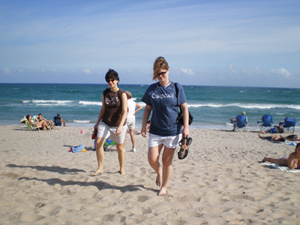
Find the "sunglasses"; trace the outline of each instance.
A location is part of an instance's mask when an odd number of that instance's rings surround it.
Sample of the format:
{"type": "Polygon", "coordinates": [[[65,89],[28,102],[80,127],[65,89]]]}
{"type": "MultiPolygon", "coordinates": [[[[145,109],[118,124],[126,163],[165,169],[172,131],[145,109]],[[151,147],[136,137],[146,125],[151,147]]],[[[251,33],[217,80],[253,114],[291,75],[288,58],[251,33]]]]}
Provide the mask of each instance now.
{"type": "Polygon", "coordinates": [[[114,79],[110,79],[106,80],[107,83],[114,82],[116,80],[114,79]]]}
{"type": "Polygon", "coordinates": [[[161,75],[165,75],[167,72],[168,71],[165,71],[161,72],[156,75],[157,77],[161,75]]]}

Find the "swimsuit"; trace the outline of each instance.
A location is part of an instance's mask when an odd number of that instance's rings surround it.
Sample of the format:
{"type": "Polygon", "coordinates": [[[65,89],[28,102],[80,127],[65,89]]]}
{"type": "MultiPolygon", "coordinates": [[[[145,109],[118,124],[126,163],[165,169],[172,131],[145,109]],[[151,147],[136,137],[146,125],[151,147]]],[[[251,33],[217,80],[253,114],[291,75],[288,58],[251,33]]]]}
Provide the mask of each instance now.
{"type": "Polygon", "coordinates": [[[285,156],[281,158],[281,164],[283,167],[283,159],[284,161],[287,157],[288,159],[288,156],[285,156]]]}

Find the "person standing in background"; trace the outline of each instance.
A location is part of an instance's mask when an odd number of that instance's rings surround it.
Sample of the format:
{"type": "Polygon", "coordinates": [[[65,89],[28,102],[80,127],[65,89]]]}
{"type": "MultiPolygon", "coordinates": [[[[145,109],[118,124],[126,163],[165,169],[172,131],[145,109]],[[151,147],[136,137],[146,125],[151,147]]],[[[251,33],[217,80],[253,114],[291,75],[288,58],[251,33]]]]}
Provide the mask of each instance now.
{"type": "MultiPolygon", "coordinates": [[[[139,111],[144,107],[137,103],[132,99],[132,94],[128,91],[126,91],[127,99],[127,125],[129,130],[130,138],[131,136],[132,147],[132,151],[135,152],[136,152],[135,143],[135,137],[134,133],[135,125],[135,113],[139,111]]],[[[124,142],[124,147],[125,145],[126,139],[124,142]]]]}

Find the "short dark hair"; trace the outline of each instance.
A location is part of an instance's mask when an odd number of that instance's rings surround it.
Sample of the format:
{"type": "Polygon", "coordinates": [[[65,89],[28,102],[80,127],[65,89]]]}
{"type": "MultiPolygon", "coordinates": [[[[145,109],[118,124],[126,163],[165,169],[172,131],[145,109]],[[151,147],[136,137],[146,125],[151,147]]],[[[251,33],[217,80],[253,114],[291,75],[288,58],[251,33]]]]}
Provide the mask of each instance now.
{"type": "Polygon", "coordinates": [[[60,117],[60,114],[58,112],[57,116],[60,117]]]}
{"type": "Polygon", "coordinates": [[[110,81],[108,80],[113,79],[120,81],[118,74],[115,70],[111,69],[110,68],[106,74],[105,79],[106,81],[110,81]]]}

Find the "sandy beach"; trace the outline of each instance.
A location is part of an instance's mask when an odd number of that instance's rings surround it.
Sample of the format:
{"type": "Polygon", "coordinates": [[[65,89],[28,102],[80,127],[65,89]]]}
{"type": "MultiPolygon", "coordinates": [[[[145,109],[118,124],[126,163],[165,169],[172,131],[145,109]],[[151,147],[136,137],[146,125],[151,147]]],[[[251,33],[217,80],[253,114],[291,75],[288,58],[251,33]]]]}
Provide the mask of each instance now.
{"type": "Polygon", "coordinates": [[[1,142],[0,177],[0,224],[290,224],[300,224],[300,173],[285,172],[267,167],[258,163],[266,155],[273,157],[281,157],[294,151],[295,147],[281,143],[272,143],[258,138],[258,131],[233,132],[229,130],[192,129],[190,135],[193,139],[188,156],[185,160],[178,160],[177,155],[174,156],[172,176],[169,185],[168,196],[157,196],[158,188],[155,184],[156,175],[149,165],[147,159],[147,139],[140,136],[140,130],[136,129],[136,152],[130,152],[131,146],[129,135],[127,133],[125,167],[126,175],[120,175],[115,145],[110,151],[105,153],[104,173],[95,177],[90,175],[97,169],[96,155],[91,137],[92,128],[62,127],[49,131],[30,131],[23,125],[16,126],[0,125],[1,142]],[[87,152],[69,153],[70,147],[82,144],[86,146],[87,152]],[[86,130],[82,135],[81,130],[86,130]]]}

